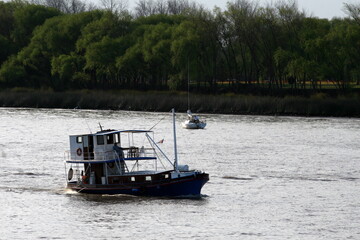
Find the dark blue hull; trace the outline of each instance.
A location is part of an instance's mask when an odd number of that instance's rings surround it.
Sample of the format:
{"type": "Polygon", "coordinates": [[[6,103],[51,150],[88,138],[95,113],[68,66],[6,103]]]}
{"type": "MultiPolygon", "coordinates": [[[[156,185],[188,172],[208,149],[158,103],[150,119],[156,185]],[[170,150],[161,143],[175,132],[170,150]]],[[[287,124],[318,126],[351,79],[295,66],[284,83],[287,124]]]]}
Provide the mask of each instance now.
{"type": "Polygon", "coordinates": [[[99,184],[93,185],[85,184],[79,185],[75,182],[68,182],[68,188],[76,191],[80,193],[95,194],[124,194],[140,196],[167,196],[171,197],[186,196],[200,196],[202,187],[209,179],[209,175],[205,173],[201,173],[194,176],[172,179],[156,183],[150,183],[146,182],[133,184],[99,184]]]}

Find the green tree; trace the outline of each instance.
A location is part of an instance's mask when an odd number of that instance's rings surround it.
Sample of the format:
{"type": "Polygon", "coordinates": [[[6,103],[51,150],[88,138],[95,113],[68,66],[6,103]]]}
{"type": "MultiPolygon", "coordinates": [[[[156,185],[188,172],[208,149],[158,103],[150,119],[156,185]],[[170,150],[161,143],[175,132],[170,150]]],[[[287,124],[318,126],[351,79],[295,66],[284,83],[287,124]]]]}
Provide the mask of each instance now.
{"type": "Polygon", "coordinates": [[[82,79],[79,79],[79,73],[82,73],[84,68],[85,63],[85,59],[81,56],[72,53],[69,55],[61,55],[52,58],[51,65],[51,70],[52,78],[54,83],[53,83],[55,90],[62,90],[70,88],[85,88],[89,87],[89,83],[88,83],[86,78],[82,79]]]}
{"type": "Polygon", "coordinates": [[[14,12],[15,12],[17,8],[19,8],[23,6],[23,4],[16,3],[12,2],[5,3],[0,1],[0,68],[3,63],[8,57],[16,52],[16,48],[12,38],[12,34],[14,30],[15,21],[14,18],[14,12]]]}
{"type": "Polygon", "coordinates": [[[97,11],[90,12],[71,15],[65,15],[54,17],[49,19],[41,26],[35,29],[34,34],[29,45],[19,52],[17,56],[18,61],[23,65],[30,78],[30,80],[34,86],[43,86],[57,88],[55,83],[51,77],[51,62],[53,58],[63,54],[67,55],[75,51],[75,44],[81,34],[82,29],[89,23],[101,17],[101,12],[97,11]]]}
{"type": "Polygon", "coordinates": [[[160,23],[158,24],[149,26],[144,33],[144,37],[142,47],[142,52],[144,59],[144,61],[148,64],[151,76],[150,75],[149,84],[155,87],[160,87],[167,84],[168,75],[172,73],[171,56],[171,44],[172,38],[173,26],[166,23],[160,23]]]}
{"type": "Polygon", "coordinates": [[[13,30],[14,26],[14,12],[17,7],[18,7],[16,4],[12,3],[7,3],[0,1],[0,34],[4,36],[5,38],[9,39],[11,38],[11,34],[13,30]]]}
{"type": "Polygon", "coordinates": [[[328,66],[326,70],[326,77],[327,79],[335,82],[339,89],[343,89],[348,88],[353,75],[355,78],[358,67],[358,62],[360,59],[359,45],[360,33],[360,26],[353,21],[334,19],[331,22],[332,26],[329,32],[319,43],[321,49],[326,49],[324,52],[325,58],[324,63],[328,66]]]}
{"type": "Polygon", "coordinates": [[[28,44],[32,36],[33,30],[38,26],[42,25],[47,19],[60,15],[59,11],[55,9],[42,6],[38,5],[24,5],[24,6],[15,10],[14,15],[15,26],[12,35],[15,43],[20,49],[28,44]]]}
{"type": "Polygon", "coordinates": [[[27,80],[27,75],[25,70],[23,66],[18,62],[17,62],[15,57],[12,57],[5,62],[0,69],[0,82],[3,87],[31,87],[27,80]]]}
{"type": "Polygon", "coordinates": [[[201,40],[196,29],[196,24],[192,21],[186,20],[188,21],[184,21],[180,24],[174,29],[172,38],[173,38],[171,46],[172,58],[171,60],[175,71],[172,76],[170,76],[171,81],[170,84],[176,90],[183,89],[187,84],[187,80],[188,66],[191,66],[191,69],[197,69],[198,63],[199,49],[200,51],[199,45],[201,40]]]}
{"type": "Polygon", "coordinates": [[[116,58],[121,55],[123,55],[126,49],[126,41],[122,38],[112,39],[114,38],[104,37],[101,41],[91,44],[87,49],[85,56],[86,62],[85,69],[96,74],[96,78],[93,78],[93,84],[97,85],[100,83],[99,87],[104,88],[117,87],[120,85],[116,65],[116,58]]]}
{"type": "Polygon", "coordinates": [[[131,31],[132,27],[132,17],[125,12],[124,12],[119,15],[113,13],[108,11],[101,13],[102,14],[100,18],[91,22],[85,26],[80,37],[76,43],[76,48],[78,52],[84,53],[89,45],[93,43],[101,41],[103,37],[117,38],[123,36],[127,35],[131,31]]]}
{"type": "Polygon", "coordinates": [[[11,41],[2,35],[0,33],[0,66],[14,51],[13,49],[14,47],[11,41]]]}

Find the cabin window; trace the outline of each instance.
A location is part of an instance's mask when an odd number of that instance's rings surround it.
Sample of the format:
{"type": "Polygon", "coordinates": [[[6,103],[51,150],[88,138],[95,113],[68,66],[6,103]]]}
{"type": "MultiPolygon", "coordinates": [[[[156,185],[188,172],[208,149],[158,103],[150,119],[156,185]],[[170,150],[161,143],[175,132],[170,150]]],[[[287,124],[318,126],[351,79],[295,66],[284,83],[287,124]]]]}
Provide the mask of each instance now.
{"type": "Polygon", "coordinates": [[[145,180],[147,181],[151,181],[152,180],[151,176],[146,176],[145,180]]]}
{"type": "Polygon", "coordinates": [[[112,134],[110,135],[106,135],[107,143],[108,144],[113,144],[114,143],[114,139],[112,134]]]}
{"type": "Polygon", "coordinates": [[[77,144],[78,143],[82,143],[82,136],[77,136],[76,139],[77,144]]]}
{"type": "Polygon", "coordinates": [[[101,134],[100,136],[97,136],[97,145],[104,145],[104,138],[101,134]]]}
{"type": "Polygon", "coordinates": [[[169,174],[165,174],[164,177],[165,179],[169,178],[169,174]]]}
{"type": "Polygon", "coordinates": [[[131,177],[131,181],[134,182],[135,182],[135,177],[131,177]]]}

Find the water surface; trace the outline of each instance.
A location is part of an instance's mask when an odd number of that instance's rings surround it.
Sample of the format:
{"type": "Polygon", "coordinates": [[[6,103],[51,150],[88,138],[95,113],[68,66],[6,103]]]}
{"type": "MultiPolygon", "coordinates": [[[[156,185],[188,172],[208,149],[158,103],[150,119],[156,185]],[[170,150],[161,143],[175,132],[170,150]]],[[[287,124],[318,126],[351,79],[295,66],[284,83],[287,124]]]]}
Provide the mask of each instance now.
{"type": "Polygon", "coordinates": [[[360,239],[360,227],[360,164],[359,119],[213,115],[201,115],[208,123],[205,130],[186,130],[180,128],[180,120],[185,120],[186,114],[177,114],[177,128],[179,159],[181,164],[187,164],[192,168],[203,170],[210,174],[210,180],[202,189],[203,197],[199,200],[120,196],[92,196],[75,193],[65,190],[64,151],[69,149],[68,135],[98,131],[99,121],[105,128],[126,129],[149,129],[164,118],[154,129],[156,133],[155,138],[165,140],[161,147],[172,158],[173,151],[170,113],[40,109],[18,109],[0,108],[0,207],[0,239],[180,239],[360,239]]]}

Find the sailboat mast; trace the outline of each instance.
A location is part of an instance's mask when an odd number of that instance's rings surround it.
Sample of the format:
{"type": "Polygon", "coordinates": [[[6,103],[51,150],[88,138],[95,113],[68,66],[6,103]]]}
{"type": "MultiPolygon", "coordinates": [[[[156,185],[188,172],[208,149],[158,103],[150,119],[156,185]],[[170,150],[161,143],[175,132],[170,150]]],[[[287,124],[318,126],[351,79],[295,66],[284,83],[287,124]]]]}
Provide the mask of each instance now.
{"type": "Polygon", "coordinates": [[[190,110],[190,96],[189,98],[190,90],[189,92],[190,86],[190,80],[189,76],[190,78],[189,73],[189,59],[188,61],[187,72],[188,86],[188,110],[190,110]]]}
{"type": "Polygon", "coordinates": [[[177,150],[176,135],[175,118],[175,110],[173,107],[172,111],[173,119],[173,129],[174,145],[174,154],[175,158],[174,163],[174,170],[177,171],[178,171],[178,161],[177,150]]]}

